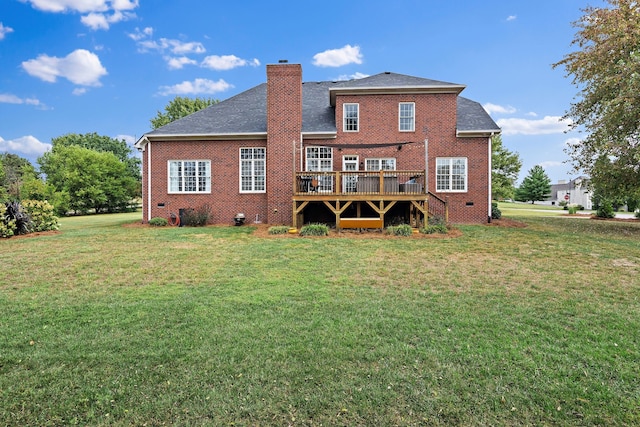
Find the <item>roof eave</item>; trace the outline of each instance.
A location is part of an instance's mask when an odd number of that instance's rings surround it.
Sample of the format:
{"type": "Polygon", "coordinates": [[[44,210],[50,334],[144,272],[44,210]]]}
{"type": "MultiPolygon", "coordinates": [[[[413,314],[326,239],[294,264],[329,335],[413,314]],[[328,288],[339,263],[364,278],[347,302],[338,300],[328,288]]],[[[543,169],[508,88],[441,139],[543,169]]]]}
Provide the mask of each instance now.
{"type": "Polygon", "coordinates": [[[335,87],[329,89],[330,95],[330,102],[331,106],[335,106],[335,100],[337,95],[358,95],[403,94],[445,94],[443,93],[457,94],[461,93],[466,87],[466,85],[455,85],[437,85],[415,86],[401,86],[379,87],[371,87],[343,88],[335,87]]]}
{"type": "Polygon", "coordinates": [[[484,137],[491,137],[501,133],[501,129],[488,129],[486,130],[456,130],[456,136],[463,138],[484,137]]]}
{"type": "Polygon", "coordinates": [[[338,136],[336,131],[328,131],[326,132],[302,132],[302,135],[303,139],[334,139],[338,136]]]}
{"type": "Polygon", "coordinates": [[[135,147],[141,150],[148,142],[163,141],[192,141],[205,140],[210,141],[233,140],[244,140],[267,139],[267,132],[255,132],[253,133],[231,133],[209,134],[148,134],[144,135],[136,142],[135,147]]]}

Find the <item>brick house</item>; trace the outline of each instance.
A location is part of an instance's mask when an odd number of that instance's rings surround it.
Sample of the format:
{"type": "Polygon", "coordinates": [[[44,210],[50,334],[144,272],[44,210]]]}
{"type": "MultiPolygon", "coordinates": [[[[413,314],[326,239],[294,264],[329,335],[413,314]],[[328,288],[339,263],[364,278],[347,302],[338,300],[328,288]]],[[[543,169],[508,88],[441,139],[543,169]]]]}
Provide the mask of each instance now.
{"type": "Polygon", "coordinates": [[[466,86],[387,72],[356,80],[332,82],[302,82],[302,65],[282,62],[267,66],[267,82],[143,135],[135,144],[143,153],[143,223],[154,217],[168,217],[179,210],[210,205],[213,223],[232,223],[236,213],[244,213],[247,223],[289,224],[297,227],[310,222],[324,222],[340,227],[375,228],[394,223],[424,224],[429,216],[439,216],[453,223],[483,223],[490,220],[491,136],[501,131],[479,103],[459,96],[466,86]]]}

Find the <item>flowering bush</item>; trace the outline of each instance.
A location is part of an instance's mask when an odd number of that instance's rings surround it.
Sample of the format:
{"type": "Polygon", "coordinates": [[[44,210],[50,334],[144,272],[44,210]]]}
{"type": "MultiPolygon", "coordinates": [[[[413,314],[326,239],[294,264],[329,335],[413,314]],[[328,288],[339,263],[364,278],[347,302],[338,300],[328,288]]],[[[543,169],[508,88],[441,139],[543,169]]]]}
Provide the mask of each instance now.
{"type": "Polygon", "coordinates": [[[54,215],[54,207],[48,201],[30,200],[22,200],[22,207],[24,211],[31,219],[31,231],[34,232],[56,230],[59,228],[58,217],[54,215]]]}

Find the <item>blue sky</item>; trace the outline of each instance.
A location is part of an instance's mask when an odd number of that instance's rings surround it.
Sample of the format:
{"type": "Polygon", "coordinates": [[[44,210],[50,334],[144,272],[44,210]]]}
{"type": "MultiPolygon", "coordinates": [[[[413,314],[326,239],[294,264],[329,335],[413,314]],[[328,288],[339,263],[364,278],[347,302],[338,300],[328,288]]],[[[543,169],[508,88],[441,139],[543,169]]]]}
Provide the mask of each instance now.
{"type": "Polygon", "coordinates": [[[563,147],[583,135],[576,132],[566,133],[568,123],[560,121],[578,91],[563,70],[550,67],[575,48],[570,45],[576,31],[571,25],[587,6],[602,6],[603,0],[475,1],[402,0],[246,1],[241,2],[200,0],[1,0],[0,22],[0,152],[10,152],[29,159],[35,166],[37,157],[50,148],[51,139],[70,133],[96,133],[127,140],[130,144],[150,129],[150,121],[175,95],[209,97],[222,100],[266,81],[265,65],[282,59],[302,64],[304,81],[317,81],[356,78],[388,71],[467,85],[461,95],[482,103],[502,129],[504,146],[519,153],[524,163],[520,179],[535,165],[542,165],[553,182],[574,177],[563,147]]]}

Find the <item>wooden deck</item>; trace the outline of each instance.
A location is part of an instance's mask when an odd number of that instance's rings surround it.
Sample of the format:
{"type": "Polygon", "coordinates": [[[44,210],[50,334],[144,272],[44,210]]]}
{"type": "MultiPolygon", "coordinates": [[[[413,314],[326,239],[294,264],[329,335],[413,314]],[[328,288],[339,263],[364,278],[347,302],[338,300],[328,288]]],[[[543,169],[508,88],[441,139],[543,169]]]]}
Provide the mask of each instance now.
{"type": "Polygon", "coordinates": [[[331,171],[329,172],[296,172],[294,179],[293,212],[293,226],[297,228],[305,223],[305,211],[319,202],[325,205],[335,216],[336,228],[383,228],[385,223],[385,215],[400,202],[405,208],[403,215],[413,227],[420,227],[425,225],[429,216],[438,216],[448,220],[447,202],[426,191],[425,171],[403,171],[355,172],[331,171]]]}

